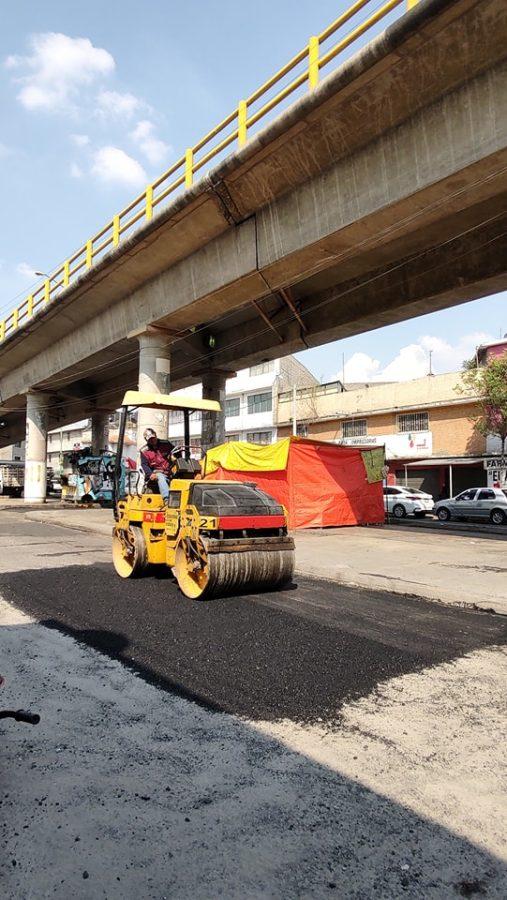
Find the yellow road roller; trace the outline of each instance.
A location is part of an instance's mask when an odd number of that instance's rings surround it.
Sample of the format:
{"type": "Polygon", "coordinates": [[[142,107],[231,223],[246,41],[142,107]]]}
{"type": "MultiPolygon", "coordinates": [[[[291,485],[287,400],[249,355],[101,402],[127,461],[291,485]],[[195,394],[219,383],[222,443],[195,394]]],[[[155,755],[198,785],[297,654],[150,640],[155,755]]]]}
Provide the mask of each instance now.
{"type": "Polygon", "coordinates": [[[195,411],[214,413],[221,411],[218,402],[127,390],[121,409],[114,487],[113,561],[116,572],[123,578],[136,577],[146,572],[149,566],[156,565],[170,567],[180,589],[186,597],[200,600],[227,594],[275,589],[292,580],[295,562],[294,542],[287,532],[287,517],[284,507],[252,483],[202,480],[200,462],[190,457],[190,414],[195,411]],[[166,505],[160,494],[154,492],[150,481],[142,485],[139,471],[133,472],[126,480],[121,478],[121,463],[127,417],[138,408],[181,411],[184,419],[184,443],[181,459],[172,459],[169,498],[166,505]]]}

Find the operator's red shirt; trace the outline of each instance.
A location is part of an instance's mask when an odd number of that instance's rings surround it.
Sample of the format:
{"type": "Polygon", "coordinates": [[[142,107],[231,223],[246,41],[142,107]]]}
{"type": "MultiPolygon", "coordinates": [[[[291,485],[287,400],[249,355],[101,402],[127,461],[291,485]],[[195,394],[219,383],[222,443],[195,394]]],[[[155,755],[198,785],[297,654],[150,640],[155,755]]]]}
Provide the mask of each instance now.
{"type": "Polygon", "coordinates": [[[142,455],[150,468],[152,473],[155,471],[160,471],[167,475],[170,471],[170,464],[166,457],[170,452],[172,448],[170,444],[163,442],[159,442],[156,449],[152,449],[148,447],[142,451],[142,455]]]}

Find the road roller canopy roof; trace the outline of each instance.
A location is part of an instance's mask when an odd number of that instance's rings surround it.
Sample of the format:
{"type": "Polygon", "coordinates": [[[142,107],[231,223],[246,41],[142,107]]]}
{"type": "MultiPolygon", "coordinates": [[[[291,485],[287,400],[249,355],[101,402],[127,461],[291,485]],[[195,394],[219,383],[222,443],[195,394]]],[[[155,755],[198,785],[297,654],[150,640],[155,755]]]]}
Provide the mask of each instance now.
{"type": "Polygon", "coordinates": [[[121,406],[128,407],[138,407],[156,409],[165,409],[194,411],[198,410],[212,412],[220,412],[221,406],[217,401],[181,396],[174,394],[167,395],[163,394],[139,392],[139,391],[130,390],[125,393],[121,406]]]}

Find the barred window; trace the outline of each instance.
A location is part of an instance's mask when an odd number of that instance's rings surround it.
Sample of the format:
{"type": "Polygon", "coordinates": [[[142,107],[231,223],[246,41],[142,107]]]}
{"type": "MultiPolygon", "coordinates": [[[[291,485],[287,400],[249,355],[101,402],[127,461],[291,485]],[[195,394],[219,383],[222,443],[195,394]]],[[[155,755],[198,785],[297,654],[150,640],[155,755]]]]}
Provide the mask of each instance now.
{"type": "Polygon", "coordinates": [[[268,361],[249,367],[249,375],[252,376],[266,374],[272,371],[274,366],[273,361],[268,361]]]}
{"type": "Polygon", "coordinates": [[[270,391],[265,393],[255,394],[249,395],[247,399],[248,405],[248,413],[251,414],[264,412],[268,412],[272,410],[272,395],[270,391]]]}
{"type": "Polygon", "coordinates": [[[399,433],[414,432],[427,431],[429,427],[429,417],[427,412],[417,412],[417,413],[398,414],[397,425],[397,429],[399,433]]]}
{"type": "Polygon", "coordinates": [[[297,427],[297,436],[302,437],[307,437],[308,435],[308,425],[304,424],[298,424],[297,427]]]}
{"type": "Polygon", "coordinates": [[[183,423],[183,411],[179,410],[169,410],[169,422],[172,424],[178,424],[183,423]]]}
{"type": "Polygon", "coordinates": [[[225,408],[225,416],[238,416],[240,413],[240,397],[234,397],[226,399],[225,408]]]}
{"type": "Polygon", "coordinates": [[[240,437],[239,433],[229,433],[231,434],[226,434],[225,441],[228,442],[239,441],[240,437]]]}
{"type": "Polygon", "coordinates": [[[350,420],[342,422],[342,438],[353,438],[367,435],[367,419],[357,419],[355,420],[350,420]]]}
{"type": "Polygon", "coordinates": [[[263,444],[270,444],[272,441],[272,433],[269,431],[260,431],[254,432],[247,433],[246,439],[248,443],[263,444]]]}

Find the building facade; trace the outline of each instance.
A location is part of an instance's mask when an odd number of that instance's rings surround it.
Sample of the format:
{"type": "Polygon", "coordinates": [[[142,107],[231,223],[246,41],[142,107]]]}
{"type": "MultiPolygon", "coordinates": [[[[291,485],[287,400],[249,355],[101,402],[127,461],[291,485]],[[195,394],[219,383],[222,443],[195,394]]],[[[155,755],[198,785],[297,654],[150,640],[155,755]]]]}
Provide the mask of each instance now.
{"type": "MultiPolygon", "coordinates": [[[[318,381],[305,367],[291,356],[261,363],[240,371],[226,382],[226,396],[225,419],[226,441],[246,441],[259,444],[270,444],[277,440],[278,435],[277,422],[277,405],[279,395],[293,385],[301,389],[318,386],[318,381]]],[[[201,453],[201,413],[193,413],[190,418],[190,436],[193,455],[199,457],[201,453]]],[[[183,443],[183,414],[175,410],[169,414],[169,438],[177,445],[183,443]]],[[[183,395],[201,397],[201,384],[176,392],[183,395]]]]}
{"type": "Polygon", "coordinates": [[[297,419],[297,434],[343,444],[367,447],[385,445],[390,481],[429,491],[435,498],[453,495],[464,488],[488,484],[484,460],[487,452],[486,439],[475,432],[471,418],[478,410],[477,398],[462,384],[459,372],[396,383],[369,383],[345,390],[339,381],[297,391],[296,404],[291,391],[285,392],[278,397],[278,433],[280,437],[292,433],[294,405],[297,419]]]}

